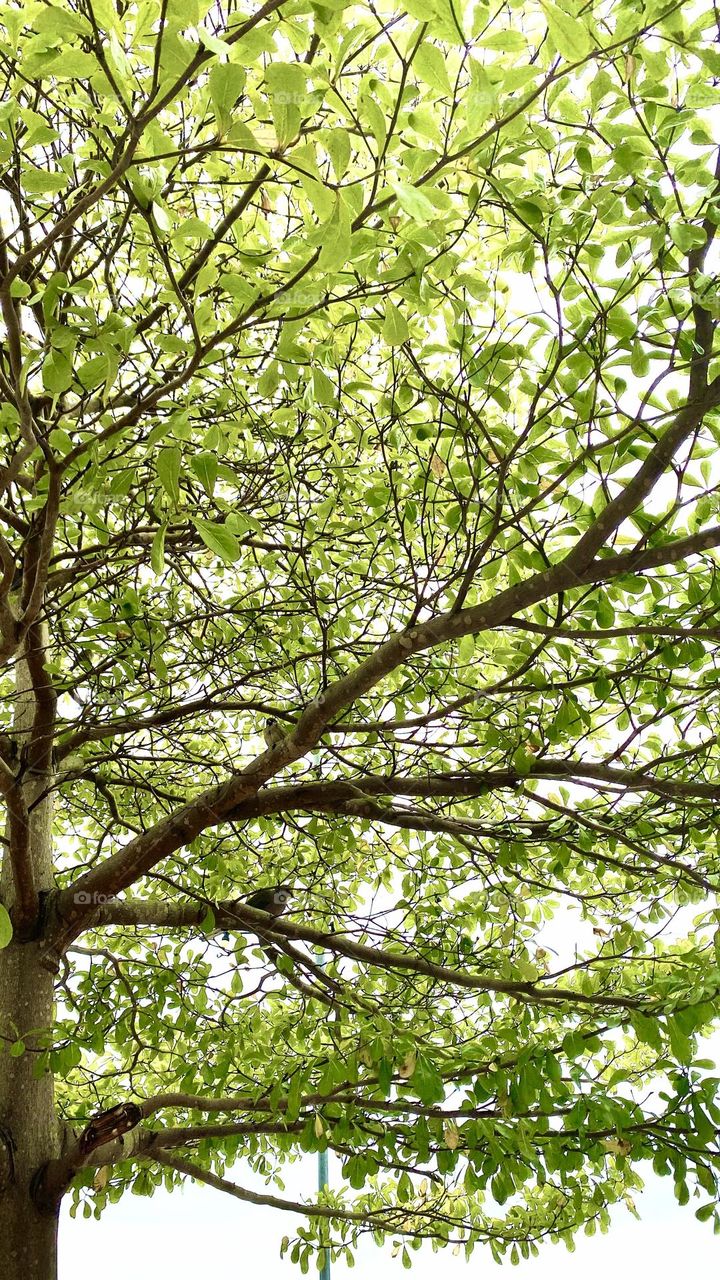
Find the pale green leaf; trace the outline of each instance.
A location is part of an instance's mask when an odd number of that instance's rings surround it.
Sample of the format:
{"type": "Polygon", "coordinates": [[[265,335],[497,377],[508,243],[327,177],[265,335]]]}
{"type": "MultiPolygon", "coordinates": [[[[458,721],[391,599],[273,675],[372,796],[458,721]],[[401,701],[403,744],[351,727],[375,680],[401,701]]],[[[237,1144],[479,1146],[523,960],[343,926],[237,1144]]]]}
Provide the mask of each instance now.
{"type": "Polygon", "coordinates": [[[384,338],[390,346],[398,346],[407,341],[409,334],[408,324],[402,313],[392,302],[387,302],[385,310],[385,318],[382,332],[384,338]]]}
{"type": "Polygon", "coordinates": [[[670,233],[673,241],[682,252],[687,253],[693,249],[700,248],[705,244],[707,237],[705,230],[701,227],[686,223],[675,222],[670,224],[670,233]]]}
{"type": "Polygon", "coordinates": [[[426,41],[421,46],[416,54],[412,64],[415,71],[423,81],[441,92],[446,94],[451,92],[451,85],[447,70],[446,59],[439,47],[426,41]]]}
{"type": "Polygon", "coordinates": [[[542,0],[548,23],[548,27],[553,41],[559,53],[569,61],[577,61],[586,57],[592,47],[589,33],[583,23],[555,5],[542,0]]]}
{"type": "Polygon", "coordinates": [[[420,189],[410,184],[398,180],[394,185],[399,205],[414,221],[425,223],[438,216],[438,212],[426,194],[420,189]]]}
{"type": "Polygon", "coordinates": [[[316,401],[321,404],[330,404],[334,403],[336,397],[336,393],[334,385],[330,378],[319,368],[313,369],[313,390],[316,401]]]}
{"type": "Polygon", "coordinates": [[[209,81],[211,100],[216,113],[221,118],[226,119],[231,112],[242,92],[245,84],[246,74],[243,68],[232,62],[215,64],[210,70],[209,81]]]}
{"type": "Polygon", "coordinates": [[[341,195],[337,193],[335,199],[335,207],[332,215],[323,228],[322,246],[318,262],[318,268],[325,270],[336,270],[345,265],[350,252],[351,233],[349,212],[341,195]]]}
{"type": "Polygon", "coordinates": [[[0,949],[7,947],[11,940],[13,935],[13,928],[9,913],[4,906],[0,903],[0,949]]]}
{"type": "Polygon", "coordinates": [[[347,130],[336,126],[336,128],[324,131],[323,140],[331,160],[336,179],[340,180],[347,170],[351,153],[351,147],[350,136],[347,130]]]}

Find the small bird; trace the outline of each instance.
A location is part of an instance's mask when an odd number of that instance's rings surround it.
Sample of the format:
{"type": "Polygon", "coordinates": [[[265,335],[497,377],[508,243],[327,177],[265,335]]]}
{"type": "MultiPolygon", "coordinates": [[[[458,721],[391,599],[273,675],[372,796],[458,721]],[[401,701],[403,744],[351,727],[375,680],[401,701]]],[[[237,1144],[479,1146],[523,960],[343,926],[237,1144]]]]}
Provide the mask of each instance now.
{"type": "MultiPolygon", "coordinates": [[[[237,906],[247,905],[257,910],[264,911],[274,917],[280,916],[284,911],[293,892],[290,887],[283,885],[262,888],[254,892],[244,899],[237,899],[237,906]]],[[[225,930],[222,934],[222,940],[228,942],[230,937],[230,933],[225,930]]]]}
{"type": "Polygon", "coordinates": [[[257,910],[264,911],[275,917],[280,916],[284,911],[293,892],[291,888],[284,885],[262,888],[257,890],[245,899],[245,904],[257,910]]]}
{"type": "Polygon", "coordinates": [[[272,749],[281,743],[285,737],[285,733],[282,727],[276,719],[268,718],[263,731],[263,737],[268,748],[272,749]]]}

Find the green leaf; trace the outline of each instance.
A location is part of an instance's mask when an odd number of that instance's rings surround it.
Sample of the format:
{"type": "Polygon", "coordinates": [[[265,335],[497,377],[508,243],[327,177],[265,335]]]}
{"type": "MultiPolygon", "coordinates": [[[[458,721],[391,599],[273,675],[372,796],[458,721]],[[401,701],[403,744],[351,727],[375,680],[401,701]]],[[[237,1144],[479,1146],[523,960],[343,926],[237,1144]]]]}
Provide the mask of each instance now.
{"type": "Polygon", "coordinates": [[[518,52],[523,53],[527,51],[527,40],[520,32],[506,28],[500,31],[485,36],[477,42],[477,47],[500,51],[502,53],[518,52]]]}
{"type": "Polygon", "coordinates": [[[226,272],[221,275],[219,283],[223,289],[242,304],[248,304],[255,300],[257,291],[253,283],[242,274],[235,272],[226,272]]]}
{"type": "Polygon", "coordinates": [[[387,1058],[383,1057],[380,1062],[378,1072],[378,1083],[381,1090],[385,1096],[389,1095],[391,1088],[393,1069],[392,1062],[387,1058]]]}
{"type": "Polygon", "coordinates": [[[22,177],[22,184],[26,192],[31,195],[56,194],[64,190],[68,183],[68,178],[66,174],[44,170],[26,170],[22,177]]]}
{"type": "Polygon", "coordinates": [[[199,927],[202,932],[206,934],[211,934],[215,929],[215,915],[212,907],[209,907],[200,923],[199,927]]]}
{"type": "Polygon", "coordinates": [[[650,361],[647,353],[640,342],[636,341],[633,345],[630,364],[632,372],[638,377],[645,377],[649,371],[650,365],[650,361]]]}
{"type": "Polygon", "coordinates": [[[213,232],[208,222],[198,218],[191,217],[184,220],[175,228],[172,238],[173,242],[196,239],[201,241],[213,239],[213,232]]]}
{"type": "Polygon", "coordinates": [[[7,947],[11,940],[13,935],[13,929],[11,920],[8,912],[4,906],[0,903],[0,949],[7,947]]]}
{"type": "Polygon", "coordinates": [[[615,611],[612,605],[606,596],[602,594],[598,601],[596,609],[596,620],[599,627],[603,629],[608,629],[614,626],[615,620],[615,611]]]}
{"type": "Polygon", "coordinates": [[[463,664],[471,661],[475,655],[476,647],[476,637],[471,633],[459,639],[458,646],[458,659],[463,664]]]}
{"type": "Polygon", "coordinates": [[[109,360],[107,355],[103,354],[91,358],[79,366],[77,373],[79,381],[86,390],[90,390],[104,382],[107,376],[109,368],[109,360]]]}
{"type": "Polygon", "coordinates": [[[497,91],[485,69],[480,63],[472,61],[470,65],[471,82],[466,104],[466,113],[471,127],[474,133],[493,112],[497,105],[497,91]]]}
{"type": "Polygon", "coordinates": [[[87,80],[101,69],[95,55],[74,49],[63,52],[52,60],[49,68],[53,77],[57,79],[72,79],[87,80]]]}
{"type": "Polygon", "coordinates": [[[513,754],[512,759],[512,767],[522,776],[527,776],[532,771],[534,764],[534,755],[526,750],[525,746],[520,745],[513,754]]]}
{"type": "Polygon", "coordinates": [[[268,67],[266,73],[266,80],[271,96],[282,101],[282,105],[291,105],[303,100],[306,92],[306,72],[304,67],[297,63],[272,62],[268,67]]]}
{"type": "Polygon", "coordinates": [[[69,33],[75,33],[83,35],[92,35],[92,27],[89,21],[83,16],[64,6],[47,4],[33,16],[33,32],[53,34],[67,38],[69,33]]]}
{"type": "Polygon", "coordinates": [[[323,141],[331,160],[336,179],[340,180],[347,170],[351,153],[351,147],[350,136],[347,130],[343,128],[337,127],[323,132],[323,141]]]}
{"type": "Polygon", "coordinates": [[[444,1084],[442,1078],[434,1066],[424,1055],[418,1054],[415,1069],[411,1078],[413,1090],[421,1101],[429,1106],[443,1101],[445,1094],[444,1084]]]}
{"type": "Polygon", "coordinates": [[[157,530],[152,540],[150,557],[152,570],[158,575],[162,573],[165,565],[165,542],[167,526],[163,523],[157,530]]]}
{"type": "Polygon", "coordinates": [[[157,455],[156,464],[157,475],[163,488],[170,498],[175,506],[179,505],[180,497],[179,479],[181,470],[182,460],[181,450],[177,447],[168,446],[161,449],[157,455]]]}
{"type": "Polygon", "coordinates": [[[269,397],[273,395],[279,385],[280,375],[279,367],[276,361],[272,361],[259,379],[257,385],[258,394],[263,397],[269,397]]]}
{"type": "Polygon", "coordinates": [[[157,201],[153,201],[150,207],[153,219],[157,228],[161,233],[165,234],[169,233],[172,228],[172,222],[166,209],[162,204],[157,201]]]}
{"type": "Polygon", "coordinates": [[[212,498],[216,480],[218,468],[218,460],[216,454],[208,451],[204,451],[191,458],[191,468],[199,479],[208,495],[212,498]]]}
{"type": "Polygon", "coordinates": [[[693,1052],[692,1040],[682,1030],[677,1018],[670,1016],[667,1020],[667,1029],[672,1052],[677,1061],[683,1064],[687,1064],[692,1060],[693,1052]]]}
{"type": "Polygon", "coordinates": [[[238,560],[240,555],[240,549],[238,541],[234,534],[222,525],[194,517],[193,522],[204,544],[220,558],[225,564],[231,564],[238,560]]]}
{"type": "Polygon", "coordinates": [[[73,368],[71,360],[61,351],[53,350],[43,363],[42,372],[42,379],[44,388],[53,395],[60,395],[71,386],[73,379],[73,368]]]}

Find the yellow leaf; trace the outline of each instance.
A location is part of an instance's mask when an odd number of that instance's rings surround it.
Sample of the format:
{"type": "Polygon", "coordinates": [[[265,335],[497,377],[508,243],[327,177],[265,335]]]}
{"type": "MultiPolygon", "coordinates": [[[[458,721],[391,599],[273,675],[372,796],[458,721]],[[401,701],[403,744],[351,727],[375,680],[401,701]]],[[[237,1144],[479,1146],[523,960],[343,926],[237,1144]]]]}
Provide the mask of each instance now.
{"type": "Polygon", "coordinates": [[[416,1064],[416,1051],[410,1050],[399,1067],[398,1072],[399,1076],[403,1079],[408,1079],[413,1075],[416,1064]]]}
{"type": "Polygon", "coordinates": [[[627,1140],[615,1138],[602,1139],[602,1147],[609,1153],[625,1156],[631,1151],[631,1145],[627,1140]]]}
{"type": "Polygon", "coordinates": [[[445,1145],[452,1151],[456,1150],[460,1143],[460,1134],[455,1123],[451,1121],[447,1121],[444,1125],[443,1130],[445,1145]]]}

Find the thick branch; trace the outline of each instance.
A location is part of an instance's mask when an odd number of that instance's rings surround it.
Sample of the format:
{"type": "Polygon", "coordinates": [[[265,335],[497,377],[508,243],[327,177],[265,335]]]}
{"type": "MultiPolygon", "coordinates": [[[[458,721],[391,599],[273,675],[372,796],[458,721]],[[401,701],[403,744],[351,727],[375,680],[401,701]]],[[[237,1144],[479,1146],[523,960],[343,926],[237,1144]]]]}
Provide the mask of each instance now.
{"type": "Polygon", "coordinates": [[[6,794],[6,801],[8,821],[8,856],[12,877],[14,893],[12,911],[14,927],[21,938],[27,935],[37,917],[38,897],[32,855],[29,817],[23,789],[18,782],[14,782],[6,794]]]}
{"type": "MultiPolygon", "coordinates": [[[[623,522],[627,520],[649,494],[683,443],[701,423],[706,412],[720,403],[720,377],[708,388],[694,389],[693,397],[677,414],[673,422],[648,455],[635,474],[616,497],[612,499],[565,559],[563,564],[577,573],[587,569],[599,551],[623,522]]],[[[635,422],[641,426],[641,418],[639,414],[635,422]]]]}
{"type": "MultiPolygon", "coordinates": [[[[454,969],[428,961],[421,956],[387,951],[356,942],[344,934],[323,931],[284,920],[269,919],[267,914],[237,902],[211,904],[217,928],[245,927],[254,933],[260,925],[263,939],[289,939],[306,941],[319,948],[374,967],[394,971],[419,974],[436,979],[450,986],[508,996],[529,1003],[580,1005],[586,1007],[642,1009],[645,1003],[637,997],[591,995],[565,988],[543,988],[530,982],[508,980],[454,969]]],[[[191,903],[186,905],[163,902],[124,902],[119,900],[106,902],[94,910],[91,925],[111,924],[180,925],[198,924],[207,916],[207,905],[191,903]]]]}
{"type": "MultiPolygon", "coordinates": [[[[397,1232],[404,1235],[421,1236],[431,1234],[433,1226],[441,1222],[462,1229],[464,1223],[458,1220],[457,1212],[446,1214],[438,1207],[421,1208],[414,1204],[381,1206],[371,1211],[354,1211],[323,1205],[298,1202],[252,1192],[197,1166],[181,1157],[158,1152],[153,1156],[157,1162],[242,1200],[250,1203],[298,1213],[310,1218],[322,1218],[328,1220],[354,1222],[364,1225],[368,1230],[397,1232]],[[426,1230],[422,1230],[421,1223],[427,1223],[426,1230]]],[[[475,1219],[472,1225],[475,1232],[480,1230],[475,1219]]]]}
{"type": "MultiPolygon", "coordinates": [[[[307,754],[339,714],[414,655],[461,637],[497,627],[545,598],[572,589],[584,581],[597,582],[644,567],[657,551],[596,560],[580,578],[568,560],[504,590],[492,599],[454,613],[449,613],[391,636],[372,655],[310,703],[300,717],[295,729],[276,747],[263,753],[244,770],[204,793],[128,843],[80,879],[71,891],[61,896],[62,931],[56,931],[50,941],[51,948],[60,953],[82,929],[90,911],[77,900],[77,892],[89,895],[113,895],[128,887],[160,861],[190,841],[203,830],[222,821],[257,792],[279,770],[307,754]]],[[[708,546],[711,537],[720,542],[720,531],[678,541],[684,548],[674,545],[678,558],[691,553],[688,544],[708,546]]],[[[720,379],[711,385],[712,403],[720,402],[720,379]]]]}

